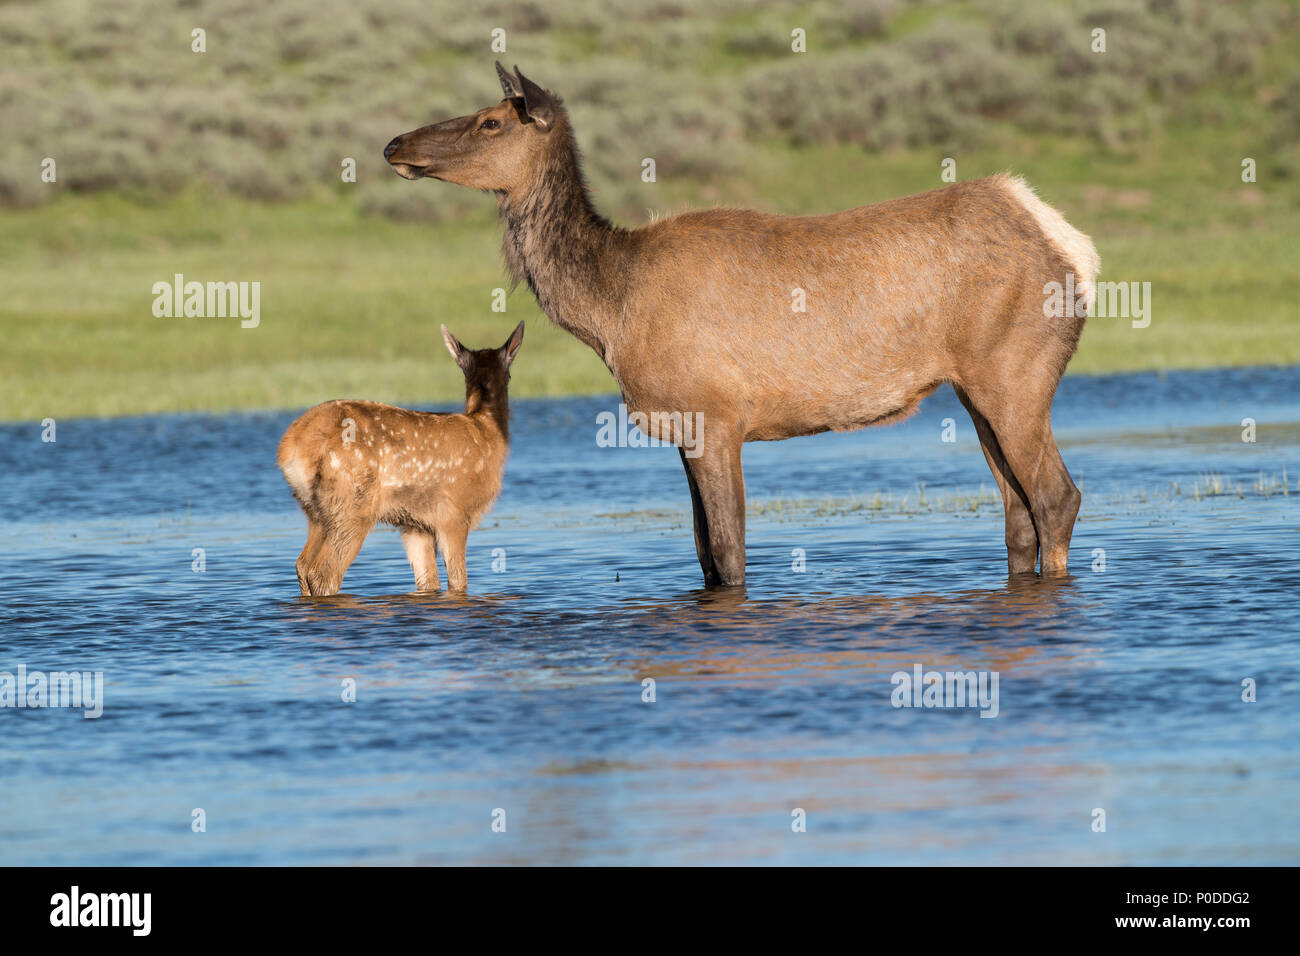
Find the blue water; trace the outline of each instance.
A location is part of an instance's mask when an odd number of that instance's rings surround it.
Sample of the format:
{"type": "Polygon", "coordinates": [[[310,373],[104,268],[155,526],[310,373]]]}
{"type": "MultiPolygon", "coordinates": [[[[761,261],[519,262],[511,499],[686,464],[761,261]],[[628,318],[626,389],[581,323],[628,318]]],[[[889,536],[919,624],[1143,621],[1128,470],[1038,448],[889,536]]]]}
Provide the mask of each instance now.
{"type": "Polygon", "coordinates": [[[0,425],[0,671],[103,671],[103,716],[86,720],[79,709],[0,708],[0,862],[11,864],[612,863],[996,863],[1300,863],[1300,613],[1300,368],[1067,378],[1056,401],[1056,435],[1084,497],[1068,581],[1052,584],[1007,580],[1001,510],[969,420],[946,388],[901,427],[746,446],[750,574],[745,592],[701,590],[684,477],[673,448],[597,448],[596,413],[617,408],[617,398],[515,402],[512,453],[502,500],[469,542],[469,595],[408,595],[413,582],[395,531],[376,530],[334,599],[300,600],[293,569],[306,526],[273,461],[290,413],[58,421],[56,443],[42,443],[39,424],[0,425]],[[1000,712],[892,707],[890,675],[914,668],[998,672],[1000,712]],[[1242,419],[1256,420],[1257,441],[1242,442],[1242,419]],[[956,421],[956,442],[941,441],[944,418],[956,421]],[[356,702],[341,700],[344,680],[356,680],[356,702]],[[1256,681],[1256,702],[1241,700],[1246,678],[1256,681]],[[806,832],[792,831],[795,808],[806,813],[806,832]],[[655,701],[642,701],[644,679],[654,679],[655,701]]]}

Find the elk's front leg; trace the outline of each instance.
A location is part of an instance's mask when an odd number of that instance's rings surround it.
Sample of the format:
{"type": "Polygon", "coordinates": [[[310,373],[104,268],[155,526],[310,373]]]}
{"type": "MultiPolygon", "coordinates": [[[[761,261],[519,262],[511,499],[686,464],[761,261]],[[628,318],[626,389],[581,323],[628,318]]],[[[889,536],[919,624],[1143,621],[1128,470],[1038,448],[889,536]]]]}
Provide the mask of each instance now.
{"type": "Polygon", "coordinates": [[[700,492],[684,449],[679,449],[687,479],[692,503],[695,541],[698,559],[704,575],[706,585],[712,586],[720,583],[717,570],[714,564],[710,549],[707,518],[700,492]]]}
{"type": "Polygon", "coordinates": [[[696,544],[706,586],[741,585],[745,579],[745,496],[741,457],[741,442],[738,436],[712,436],[699,447],[699,457],[688,457],[683,450],[682,457],[690,485],[695,516],[696,544]]]}
{"type": "Polygon", "coordinates": [[[449,591],[465,591],[467,587],[466,551],[468,531],[468,524],[462,521],[454,521],[445,526],[439,526],[437,533],[437,541],[446,567],[449,591]]]}
{"type": "Polygon", "coordinates": [[[414,529],[404,529],[401,533],[402,541],[414,574],[417,591],[437,591],[441,589],[441,582],[437,562],[435,536],[431,533],[414,529]]]}

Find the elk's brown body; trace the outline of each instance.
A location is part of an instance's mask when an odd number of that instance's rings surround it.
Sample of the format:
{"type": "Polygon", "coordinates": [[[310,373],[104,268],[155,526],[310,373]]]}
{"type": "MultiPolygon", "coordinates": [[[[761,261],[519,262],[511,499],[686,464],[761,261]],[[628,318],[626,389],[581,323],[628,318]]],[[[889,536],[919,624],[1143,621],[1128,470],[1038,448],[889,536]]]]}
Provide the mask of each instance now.
{"type": "Polygon", "coordinates": [[[497,65],[506,97],[498,105],[398,136],[384,154],[405,179],[429,177],[496,192],[505,228],[504,258],[515,279],[527,282],[550,319],[596,350],[612,371],[629,409],[660,420],[703,412],[704,434],[699,457],[682,456],[694,509],[697,552],[707,584],[742,584],[745,572],[742,443],[897,422],[942,383],[950,383],[968,410],[1004,500],[1009,569],[1024,572],[1063,573],[1080,496],[1055,446],[1049,416],[1055,389],[1077,345],[1100,265],[1094,246],[1017,177],[997,176],[831,215],[793,217],[730,209],[689,212],[628,230],[613,226],[593,209],[566,111],[556,96],[497,65]],[[1045,284],[1071,275],[1081,297],[1062,319],[1045,316],[1045,284]]]}
{"type": "Polygon", "coordinates": [[[522,322],[501,349],[467,350],[443,327],[446,345],[466,375],[466,413],[425,413],[370,401],[336,400],[314,406],[290,425],[279,446],[278,463],[310,523],[307,542],[296,565],[302,595],[322,596],[337,593],[345,573],[378,521],[399,527],[418,590],[438,590],[441,586],[436,550],[441,549],[451,590],[463,590],[467,587],[466,538],[499,496],[508,450],[508,369],[522,341],[522,322]]]}

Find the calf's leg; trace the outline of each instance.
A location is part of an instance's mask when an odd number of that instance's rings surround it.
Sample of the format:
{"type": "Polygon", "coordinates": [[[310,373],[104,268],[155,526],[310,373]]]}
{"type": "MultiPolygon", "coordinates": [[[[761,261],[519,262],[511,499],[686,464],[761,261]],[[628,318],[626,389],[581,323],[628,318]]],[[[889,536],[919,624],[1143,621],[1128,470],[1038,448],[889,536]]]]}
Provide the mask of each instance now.
{"type": "Polygon", "coordinates": [[[324,525],[309,516],[308,538],[296,563],[296,572],[301,594],[309,597],[312,593],[308,578],[308,573],[315,563],[317,554],[325,536],[324,525]]]}
{"type": "Polygon", "coordinates": [[[353,520],[332,525],[326,532],[306,575],[307,583],[311,596],[326,596],[338,593],[345,573],[355,559],[373,525],[373,521],[353,520]]]}
{"type": "Polygon", "coordinates": [[[436,538],[446,566],[449,589],[455,591],[466,591],[467,585],[466,550],[468,531],[467,524],[458,521],[438,528],[436,538]]]}
{"type": "Polygon", "coordinates": [[[414,574],[417,591],[437,591],[441,589],[441,581],[437,563],[435,535],[427,531],[411,528],[401,530],[402,541],[414,574]]]}

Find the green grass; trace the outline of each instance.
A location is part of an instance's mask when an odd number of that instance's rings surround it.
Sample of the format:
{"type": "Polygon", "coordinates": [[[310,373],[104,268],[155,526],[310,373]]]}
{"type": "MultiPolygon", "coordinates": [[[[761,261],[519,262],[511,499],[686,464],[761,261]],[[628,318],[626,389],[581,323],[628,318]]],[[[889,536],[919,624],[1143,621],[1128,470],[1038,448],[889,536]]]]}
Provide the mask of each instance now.
{"type": "MultiPolygon", "coordinates": [[[[528,321],[526,344],[511,386],[516,397],[610,392],[614,381],[594,354],[545,320],[525,287],[510,295],[506,314],[491,311],[493,290],[506,284],[500,257],[500,229],[491,197],[475,197],[471,215],[439,224],[406,224],[363,214],[355,187],[342,184],[309,200],[275,205],[192,191],[164,201],[129,200],[114,194],[66,195],[38,209],[0,212],[0,255],[7,264],[0,282],[0,420],[19,420],[169,411],[295,408],[343,396],[406,403],[454,401],[463,395],[462,377],[441,346],[441,322],[474,347],[500,344],[520,318],[528,321]],[[260,281],[261,325],[243,330],[237,319],[153,317],[151,285],[179,271],[191,279],[260,281]]],[[[1239,158],[1253,151],[1221,130],[1187,126],[1127,157],[1102,154],[1085,141],[1033,139],[1009,129],[956,158],[962,180],[1013,167],[1094,239],[1102,255],[1104,278],[1152,283],[1153,319],[1149,329],[1134,329],[1126,319],[1090,319],[1071,373],[1300,362],[1300,239],[1294,227],[1300,207],[1300,183],[1273,175],[1269,157],[1260,155],[1260,183],[1240,183],[1239,158]]],[[[938,186],[940,151],[916,150],[870,154],[848,145],[807,148],[773,145],[752,150],[725,185],[646,184],[644,208],[661,212],[722,202],[797,214],[830,211],[938,186]]],[[[392,177],[394,193],[457,188],[439,183],[409,184],[392,177]]]]}
{"type": "Polygon", "coordinates": [[[574,0],[467,7],[448,0],[399,0],[364,8],[338,0],[294,0],[251,6],[196,0],[174,10],[54,0],[0,6],[7,67],[0,76],[0,364],[0,421],[164,411],[302,407],[338,395],[416,404],[457,400],[463,385],[437,334],[444,321],[469,345],[499,344],[521,317],[530,327],[512,386],[515,396],[610,392],[614,381],[590,350],[551,327],[525,289],[512,294],[506,315],[491,312],[492,290],[505,284],[493,200],[442,184],[398,181],[379,153],[393,133],[489,102],[498,94],[485,41],[492,26],[509,27],[509,62],[566,96],[602,208],[626,225],[679,209],[725,203],[796,214],[832,211],[938,187],[940,159],[954,157],[961,180],[1012,168],[1097,242],[1106,280],[1152,283],[1153,321],[1147,329],[1100,317],[1089,321],[1071,373],[1300,362],[1300,108],[1294,52],[1300,33],[1298,0],[1222,4],[1212,0],[1073,0],[1027,5],[990,0],[709,0],[651,5],[574,0]],[[155,319],[150,288],[179,271],[191,279],[261,282],[261,327],[241,330],[237,319],[155,319]],[[1081,55],[1096,22],[1109,26],[1109,53],[1081,55]],[[188,31],[200,23],[209,30],[209,52],[192,54],[188,31]],[[58,157],[59,184],[39,182],[39,157],[58,157]],[[357,158],[359,184],[337,181],[342,156],[357,158]],[[643,156],[657,157],[659,183],[639,182],[643,156]],[[1259,161],[1259,183],[1240,183],[1243,156],[1259,161]],[[808,29],[808,53],[790,52],[791,27],[808,29]]]}
{"type": "Polygon", "coordinates": [[[463,396],[463,379],[442,345],[438,325],[445,323],[470,346],[500,345],[519,318],[530,320],[524,357],[515,368],[514,391],[522,396],[610,389],[609,375],[597,358],[542,320],[526,289],[510,297],[505,315],[491,311],[493,289],[505,285],[490,199],[483,217],[440,227],[402,225],[360,215],[347,197],[281,206],[195,196],[149,207],[103,196],[67,198],[39,211],[5,214],[2,249],[7,263],[0,326],[6,345],[0,360],[4,385],[0,416],[13,419],[163,411],[295,407],[343,396],[407,402],[445,401],[463,396]],[[258,328],[242,329],[237,318],[155,318],[151,284],[170,280],[175,271],[191,279],[260,281],[261,319],[258,328]]]}

